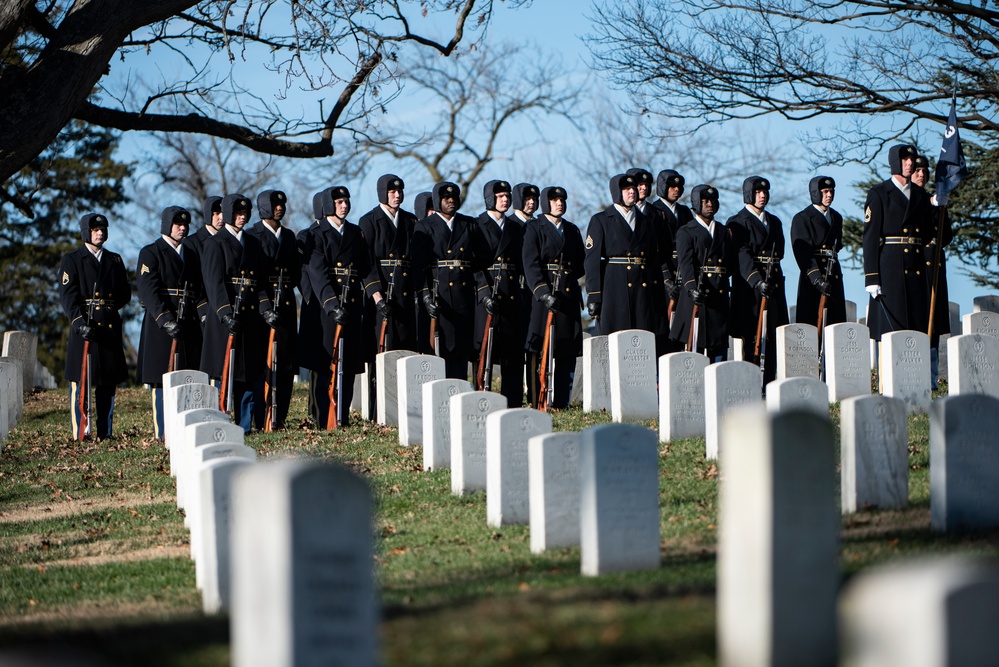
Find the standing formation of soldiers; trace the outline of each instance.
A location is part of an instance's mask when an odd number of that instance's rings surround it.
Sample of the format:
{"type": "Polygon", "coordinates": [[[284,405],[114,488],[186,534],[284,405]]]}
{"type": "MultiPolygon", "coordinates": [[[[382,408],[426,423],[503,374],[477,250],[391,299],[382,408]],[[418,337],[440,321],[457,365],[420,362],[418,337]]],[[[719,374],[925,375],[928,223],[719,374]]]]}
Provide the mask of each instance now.
{"type": "MultiPolygon", "coordinates": [[[[286,422],[294,372],[302,366],[310,372],[309,416],[322,428],[347,426],[356,373],[374,381],[374,355],[395,349],[440,355],[448,378],[470,378],[486,389],[494,363],[501,371],[500,389],[511,407],[527,405],[558,409],[568,406],[576,357],[582,353],[583,285],[586,291],[585,307],[600,336],[632,328],[653,332],[659,354],[684,350],[706,354],[713,362],[727,359],[730,336],[741,340],[744,358],[760,364],[766,381],[775,377],[775,329],[789,321],[782,268],[787,241],[781,220],[769,212],[770,180],[752,175],[743,184],[743,208],[722,224],[718,189],[704,183],[693,187],[688,207],[683,204],[684,176],[668,168],[657,175],[639,167],[610,178],[611,206],[591,217],[585,235],[566,216],[569,198],[566,188],[491,180],[483,188],[483,212],[474,218],[459,212],[465,202],[458,184],[443,182],[414,198],[415,215],[404,209],[406,187],[401,177],[387,173],[377,180],[378,205],[351,225],[351,197],[346,186],[329,187],[313,197],[313,224],[296,234],[282,225],[289,208],[284,192],[268,189],[257,196],[258,221],[249,227],[253,206],[241,193],[206,199],[202,227],[190,236],[191,212],[176,206],[163,210],[160,238],[139,252],[137,288],[144,308],[138,379],[152,388],[155,433],[162,438],[162,373],[198,367],[222,387],[222,404],[244,428],[281,429],[286,422]]],[[[872,339],[894,329],[924,329],[928,323],[934,244],[950,242],[949,221],[940,235],[932,204],[923,187],[926,165],[910,146],[895,146],[889,156],[892,178],[870,190],[865,211],[864,256],[872,339]]],[[[72,383],[74,430],[81,422],[81,371],[97,390],[97,436],[110,437],[115,385],[125,379],[119,311],[131,296],[120,257],[102,249],[108,226],[106,217],[90,214],[81,223],[84,247],[68,254],[63,262],[62,299],[72,323],[67,377],[72,383]],[[83,341],[88,341],[89,375],[83,365],[83,341]]],[[[846,321],[843,278],[837,255],[842,245],[842,216],[832,208],[836,182],[824,175],[809,182],[810,204],[794,216],[789,232],[791,251],[798,266],[797,320],[814,325],[846,321]]],[[[944,280],[935,334],[948,333],[944,280]]]]}

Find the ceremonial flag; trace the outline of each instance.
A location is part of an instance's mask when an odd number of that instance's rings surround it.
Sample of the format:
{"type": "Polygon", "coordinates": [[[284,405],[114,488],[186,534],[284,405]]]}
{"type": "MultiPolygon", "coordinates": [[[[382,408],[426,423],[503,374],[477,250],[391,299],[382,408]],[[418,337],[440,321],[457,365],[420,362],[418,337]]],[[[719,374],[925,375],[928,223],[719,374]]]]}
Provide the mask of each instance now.
{"type": "Polygon", "coordinates": [[[936,201],[939,206],[946,206],[949,194],[961,183],[966,176],[968,171],[961,144],[957,122],[955,97],[952,102],[948,121],[942,144],[940,155],[936,165],[935,184],[936,201]]]}

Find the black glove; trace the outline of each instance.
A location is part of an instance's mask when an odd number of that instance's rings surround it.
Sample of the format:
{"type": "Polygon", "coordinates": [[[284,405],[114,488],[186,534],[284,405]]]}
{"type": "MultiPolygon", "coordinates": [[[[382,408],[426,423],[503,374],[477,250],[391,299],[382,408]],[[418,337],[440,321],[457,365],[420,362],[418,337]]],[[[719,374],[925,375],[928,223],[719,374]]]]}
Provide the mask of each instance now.
{"type": "Polygon", "coordinates": [[[81,324],[78,329],[79,334],[87,341],[92,341],[95,339],[96,329],[85,324],[81,324]]]}
{"type": "Polygon", "coordinates": [[[772,289],[770,284],[763,280],[762,280],[756,284],[756,290],[764,297],[768,297],[772,294],[772,289]]]}
{"type": "Polygon", "coordinates": [[[439,307],[435,304],[433,299],[429,293],[426,293],[423,298],[423,302],[426,310],[431,319],[438,317],[439,307]]]}
{"type": "Polygon", "coordinates": [[[592,302],[587,305],[587,311],[590,317],[594,319],[599,318],[601,309],[601,304],[599,303],[592,302]]]}
{"type": "Polygon", "coordinates": [[[390,319],[393,309],[392,305],[388,301],[388,300],[384,298],[376,303],[375,307],[377,311],[382,317],[384,319],[390,319]]]}
{"type": "Polygon", "coordinates": [[[162,328],[165,333],[170,337],[174,339],[178,339],[181,334],[181,328],[178,322],[174,320],[170,320],[164,324],[162,328]]]}
{"type": "Polygon", "coordinates": [[[664,278],[664,285],[668,299],[675,302],[679,300],[678,299],[680,292],[679,287],[672,281],[664,278]]]}
{"type": "Polygon", "coordinates": [[[706,295],[704,291],[697,288],[689,290],[689,294],[694,303],[698,305],[703,305],[706,295]]]}
{"type": "Polygon", "coordinates": [[[272,309],[273,310],[266,311],[262,314],[262,318],[268,326],[272,328],[276,328],[280,320],[280,317],[277,311],[272,309]]]}
{"type": "Polygon", "coordinates": [[[344,325],[347,320],[347,312],[344,308],[340,307],[334,307],[330,313],[336,323],[340,325],[344,325]]]}
{"type": "Polygon", "coordinates": [[[539,299],[550,312],[555,312],[559,309],[561,302],[560,295],[553,293],[547,293],[539,299]]]}
{"type": "Polygon", "coordinates": [[[832,292],[831,285],[828,281],[818,278],[812,283],[816,290],[822,295],[827,297],[831,295],[832,292]]]}
{"type": "Polygon", "coordinates": [[[496,315],[498,308],[498,302],[490,296],[486,296],[482,301],[482,304],[487,313],[491,315],[496,315]]]}
{"type": "Polygon", "coordinates": [[[241,324],[235,315],[224,315],[221,320],[224,327],[226,327],[230,334],[235,334],[241,331],[242,327],[241,324]]]}

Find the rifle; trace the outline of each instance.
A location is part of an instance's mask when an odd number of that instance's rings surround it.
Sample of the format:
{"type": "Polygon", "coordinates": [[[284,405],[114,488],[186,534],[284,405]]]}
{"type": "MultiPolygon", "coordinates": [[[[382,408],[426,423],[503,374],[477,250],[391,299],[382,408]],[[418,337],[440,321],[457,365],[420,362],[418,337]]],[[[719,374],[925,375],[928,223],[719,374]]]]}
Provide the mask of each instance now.
{"type": "MultiPolygon", "coordinates": [[[[540,372],[540,383],[538,395],[538,409],[547,412],[554,399],[554,341],[555,335],[554,312],[549,310],[546,318],[545,335],[542,348],[542,358],[540,372]]],[[[562,274],[561,267],[564,256],[564,251],[560,255],[552,286],[553,294],[559,294],[562,274]]]]}
{"type": "MultiPolygon", "coordinates": [[[[476,390],[481,391],[490,391],[492,379],[492,352],[495,324],[493,315],[487,312],[483,338],[481,345],[478,366],[476,376],[476,390]]],[[[494,277],[491,297],[495,303],[500,279],[500,270],[496,270],[498,274],[494,277]]]]}
{"type": "MultiPolygon", "coordinates": [[[[233,409],[233,387],[235,372],[235,356],[236,352],[235,345],[236,333],[230,331],[228,335],[224,359],[220,391],[220,411],[232,414],[233,409]]],[[[233,308],[233,317],[238,317],[243,297],[244,284],[241,279],[236,292],[233,308]]]]}
{"type": "MultiPolygon", "coordinates": [[[[386,315],[383,319],[380,331],[378,347],[378,353],[384,353],[386,350],[386,344],[389,318],[386,315]]],[[[386,293],[385,298],[390,306],[392,301],[397,270],[400,263],[397,262],[393,268],[391,276],[386,293]]]]}
{"type": "MultiPolygon", "coordinates": [[[[343,325],[338,323],[334,332],[331,367],[331,378],[329,390],[329,408],[327,424],[327,430],[332,430],[338,428],[338,406],[342,397],[343,369],[344,354],[342,342],[342,334],[343,325]]],[[[346,309],[353,263],[349,263],[340,299],[341,308],[346,309]]]]}
{"type": "MultiPolygon", "coordinates": [[[[92,381],[91,376],[90,341],[84,338],[84,343],[82,356],[78,406],[80,418],[77,440],[82,442],[91,431],[91,402],[90,398],[92,381]]],[[[97,282],[95,281],[90,300],[86,325],[90,326],[94,315],[95,299],[97,291],[97,282]]]]}
{"type": "MultiPolygon", "coordinates": [[[[434,353],[436,356],[440,356],[440,338],[438,328],[438,317],[436,316],[431,319],[430,326],[430,338],[433,342],[434,349],[434,353]]],[[[432,302],[436,308],[438,304],[439,278],[436,274],[432,284],[432,302]]]]}
{"type": "MultiPolygon", "coordinates": [[[[761,372],[764,372],[766,351],[767,317],[768,305],[769,299],[767,295],[763,295],[760,304],[760,312],[757,325],[754,355],[757,359],[760,366],[761,372]]],[[[775,256],[776,248],[772,247],[769,260],[764,280],[769,287],[770,284],[775,256]]]]}
{"type": "MultiPolygon", "coordinates": [[[[170,353],[167,372],[171,372],[176,371],[179,364],[178,338],[173,338],[171,342],[170,353]]],[[[177,310],[177,322],[180,327],[182,323],[184,316],[188,285],[188,281],[184,281],[177,310]]]]}
{"type": "MultiPolygon", "coordinates": [[[[692,311],[690,329],[686,352],[696,352],[696,345],[698,337],[699,313],[700,306],[695,299],[692,311]]],[[[705,279],[704,266],[707,260],[708,251],[706,249],[703,256],[699,271],[697,286],[697,290],[703,294],[705,290],[706,292],[704,283],[705,279]]],[[[705,352],[707,355],[707,346],[705,346],[705,352]]]]}
{"type": "MultiPolygon", "coordinates": [[[[264,392],[266,409],[264,431],[272,433],[274,424],[277,420],[277,398],[276,394],[278,381],[278,359],[276,333],[275,328],[270,328],[268,343],[267,365],[269,370],[269,375],[265,377],[264,392]]],[[[285,268],[280,268],[278,279],[274,292],[274,299],[273,306],[276,312],[281,302],[285,268]]]]}
{"type": "MultiPolygon", "coordinates": [[[[819,301],[817,321],[818,343],[818,354],[821,367],[821,362],[823,350],[823,333],[824,315],[827,299],[827,294],[822,294],[819,301]]],[[[833,262],[838,251],[834,240],[832,249],[828,253],[826,257],[826,266],[823,281],[828,284],[829,278],[831,274],[833,262]]]]}

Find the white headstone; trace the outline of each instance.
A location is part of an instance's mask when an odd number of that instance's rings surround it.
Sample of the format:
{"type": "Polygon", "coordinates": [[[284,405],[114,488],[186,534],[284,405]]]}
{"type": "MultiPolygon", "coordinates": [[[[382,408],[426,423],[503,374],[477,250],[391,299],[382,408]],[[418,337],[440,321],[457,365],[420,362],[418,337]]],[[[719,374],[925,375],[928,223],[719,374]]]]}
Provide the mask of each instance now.
{"type": "Polygon", "coordinates": [[[924,560],[871,569],[860,574],[848,583],[842,596],[841,607],[844,652],[842,664],[857,667],[905,666],[909,667],[964,666],[994,666],[999,652],[999,572],[993,563],[959,556],[948,556],[932,560],[924,560]]]}
{"type": "MultiPolygon", "coordinates": [[[[201,384],[206,385],[211,384],[209,376],[204,372],[193,370],[183,370],[164,374],[162,378],[164,423],[164,443],[167,448],[171,447],[172,419],[178,412],[173,389],[183,384],[201,384]]],[[[212,407],[218,408],[218,402],[212,407]]]]}
{"type": "Polygon", "coordinates": [[[905,404],[900,399],[884,396],[865,396],[846,399],[841,403],[841,506],[843,514],[856,512],[866,508],[892,509],[905,507],[908,503],[908,428],[905,404]]]}
{"type": "Polygon", "coordinates": [[[232,606],[230,616],[233,667],[264,667],[306,665],[343,665],[373,667],[377,664],[378,609],[374,576],[373,519],[372,496],[366,482],[349,471],[327,464],[300,460],[257,464],[245,468],[236,479],[233,492],[233,527],[231,545],[232,606]]]}
{"type": "Polygon", "coordinates": [[[171,407],[169,412],[165,410],[164,418],[165,424],[169,424],[166,444],[170,452],[170,467],[171,475],[177,477],[180,462],[173,443],[180,443],[184,436],[180,426],[179,415],[184,412],[196,409],[217,409],[219,404],[219,388],[211,384],[193,383],[184,383],[168,389],[164,389],[164,405],[169,399],[171,407]]]}
{"type": "Polygon", "coordinates": [[[995,337],[999,337],[999,314],[991,311],[978,311],[964,315],[962,319],[962,324],[961,333],[966,334],[973,334],[977,333],[986,334],[995,337]]]}
{"type": "Polygon", "coordinates": [[[391,426],[398,426],[399,421],[398,406],[398,387],[397,364],[398,360],[417,353],[406,350],[394,350],[388,352],[377,354],[375,359],[376,379],[377,420],[379,424],[391,426]]]}
{"type": "Polygon", "coordinates": [[[962,322],[960,304],[953,302],[949,302],[949,312],[950,334],[955,335],[962,333],[962,322]]]}
{"type": "Polygon", "coordinates": [[[798,321],[796,320],[797,306],[795,305],[790,305],[788,308],[788,314],[789,320],[788,318],[789,323],[795,323],[798,321]]]}
{"type": "Polygon", "coordinates": [[[970,394],[936,399],[930,409],[930,479],[931,525],[934,530],[942,531],[993,528],[999,525],[999,449],[996,445],[996,435],[999,431],[999,399],[991,396],[970,394]]]}
{"type": "Polygon", "coordinates": [[[749,362],[739,361],[727,361],[709,365],[704,371],[705,389],[706,457],[711,460],[719,457],[719,426],[723,417],[728,410],[741,405],[762,405],[762,375],[759,367],[749,362]]]}
{"type": "Polygon", "coordinates": [[[980,312],[985,311],[995,313],[999,313],[999,295],[984,295],[984,296],[973,297],[973,312],[980,312]]]}
{"type": "Polygon", "coordinates": [[[836,507],[834,444],[830,421],[806,412],[768,414],[759,407],[732,411],[723,420],[717,568],[718,636],[719,665],[834,665],[836,656],[836,597],[840,576],[837,563],[840,522],[836,507]]]}
{"type": "Polygon", "coordinates": [[[729,343],[728,360],[737,361],[741,361],[745,360],[744,347],[744,343],[743,339],[730,336],[728,337],[729,343]]]}
{"type": "MultiPolygon", "coordinates": [[[[585,372],[583,358],[583,356],[578,356],[576,360],[574,371],[573,380],[570,395],[570,404],[576,404],[582,402],[583,398],[583,392],[585,372]]],[[[585,341],[592,337],[592,335],[583,331],[582,335],[585,346],[585,341]]]]}
{"type": "Polygon", "coordinates": [[[15,417],[16,413],[10,403],[11,396],[14,394],[16,384],[15,381],[15,375],[17,371],[15,364],[0,363],[0,441],[5,440],[10,430],[16,422],[15,417]]]}
{"type": "Polygon", "coordinates": [[[922,332],[904,330],[883,334],[881,342],[881,359],[880,379],[883,394],[899,398],[906,402],[908,413],[928,412],[931,396],[930,340],[928,336],[922,332]]]}
{"type": "Polygon", "coordinates": [[[608,352],[610,375],[612,417],[615,422],[655,419],[658,415],[658,400],[656,382],[656,361],[655,336],[649,331],[633,329],[613,333],[608,338],[608,352]]]}
{"type": "MultiPolygon", "coordinates": [[[[220,421],[208,421],[189,425],[185,429],[182,446],[177,448],[177,496],[178,508],[187,508],[193,486],[197,488],[196,475],[194,451],[198,448],[205,445],[221,443],[242,443],[245,435],[242,428],[238,425],[220,421]]],[[[189,525],[189,519],[185,517],[185,525],[189,525]]]]}
{"type": "Polygon", "coordinates": [[[655,432],[642,426],[623,424],[607,424],[586,429],[579,433],[580,453],[580,510],[581,572],[587,576],[595,576],[611,572],[637,570],[658,569],[660,561],[659,541],[658,441],[655,432]]]}
{"type": "Polygon", "coordinates": [[[19,360],[12,357],[0,357],[0,365],[6,365],[9,369],[6,397],[8,416],[9,428],[14,428],[23,416],[23,373],[21,364],[19,360]]]}
{"type": "Polygon", "coordinates": [[[451,467],[451,431],[450,398],[460,393],[470,392],[474,389],[468,381],[457,379],[442,379],[428,382],[422,386],[422,402],[424,418],[422,422],[423,434],[423,467],[425,471],[451,467]]]}
{"type": "Polygon", "coordinates": [[[451,488],[455,496],[478,490],[485,490],[487,485],[487,469],[486,465],[487,437],[486,425],[489,414],[507,407],[507,398],[499,393],[481,391],[473,391],[457,394],[451,397],[449,403],[451,452],[450,456],[451,474],[451,488]]]}
{"type": "Polygon", "coordinates": [[[532,553],[541,553],[546,550],[561,547],[580,545],[580,457],[579,432],[569,432],[534,436],[529,441],[530,543],[532,553]]]}
{"type": "Polygon", "coordinates": [[[807,377],[795,377],[771,382],[767,386],[766,404],[769,411],[774,412],[786,412],[794,410],[804,410],[828,418],[829,414],[829,390],[825,383],[815,378],[807,377]]]}
{"type": "Polygon", "coordinates": [[[195,560],[197,578],[200,582],[199,588],[202,592],[203,611],[207,614],[214,614],[231,608],[230,565],[230,533],[233,509],[231,499],[232,482],[235,473],[253,462],[244,458],[215,458],[200,468],[200,495],[204,500],[201,517],[197,523],[199,528],[200,556],[195,560]]]}
{"type": "Polygon", "coordinates": [[[659,358],[659,438],[661,442],[705,435],[705,390],[704,379],[709,360],[704,355],[688,352],[677,352],[664,355],[659,358]]]}
{"type": "Polygon", "coordinates": [[[826,381],[829,387],[829,398],[834,403],[853,396],[871,395],[870,337],[869,330],[866,326],[852,322],[845,322],[824,327],[824,343],[823,347],[826,367],[826,381]]]}
{"type": "Polygon", "coordinates": [[[6,331],[3,336],[2,357],[12,357],[19,360],[22,366],[22,389],[28,391],[34,386],[35,367],[37,362],[37,348],[38,338],[37,334],[21,331],[6,331]]]}
{"type": "Polygon", "coordinates": [[[857,305],[854,301],[845,300],[846,322],[850,322],[857,323],[857,305]]]}
{"type": "Polygon", "coordinates": [[[34,374],[33,387],[45,390],[53,390],[57,388],[57,383],[52,373],[40,361],[36,360],[34,374]]]}
{"type": "Polygon", "coordinates": [[[207,511],[211,511],[205,505],[206,499],[202,494],[202,471],[206,464],[219,459],[240,459],[252,462],[256,461],[256,451],[245,445],[233,442],[224,442],[220,443],[200,446],[193,451],[192,474],[187,478],[190,482],[186,487],[192,490],[188,493],[187,506],[185,512],[185,522],[190,528],[190,556],[196,562],[196,589],[203,590],[203,573],[197,566],[202,559],[203,549],[201,524],[207,511]]]}
{"type": "Polygon", "coordinates": [[[423,445],[423,423],[422,388],[425,383],[445,378],[445,364],[443,358],[431,355],[413,355],[400,358],[397,362],[398,394],[397,410],[399,429],[399,441],[402,446],[423,445]]]}
{"type": "Polygon", "coordinates": [[[816,327],[808,324],[789,324],[777,328],[777,356],[776,379],[783,379],[793,377],[819,377],[818,336],[816,327]]]}
{"type": "Polygon", "coordinates": [[[948,395],[983,394],[999,397],[999,373],[996,368],[999,363],[999,338],[984,334],[969,334],[951,337],[947,342],[947,358],[949,366],[948,395]]]}
{"type": "Polygon", "coordinates": [[[603,410],[609,411],[611,406],[609,352],[608,348],[609,342],[607,336],[593,336],[583,341],[583,412],[595,412],[603,410]]]}
{"type": "Polygon", "coordinates": [[[938,342],[938,380],[949,381],[949,359],[947,343],[952,334],[940,334],[938,342]]]}
{"type": "MultiPolygon", "coordinates": [[[[363,385],[366,384],[366,373],[363,372],[355,374],[354,379],[352,400],[348,410],[352,411],[362,412],[362,399],[363,385]]],[[[363,415],[362,418],[367,419],[369,418],[363,415]]]]}
{"type": "Polygon", "coordinates": [[[504,525],[528,524],[530,520],[530,510],[528,440],[534,436],[551,433],[552,421],[550,414],[529,408],[508,408],[493,412],[486,418],[487,444],[486,458],[487,468],[487,524],[496,527],[504,525]]]}

